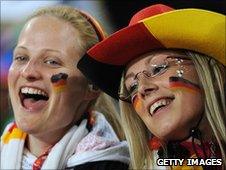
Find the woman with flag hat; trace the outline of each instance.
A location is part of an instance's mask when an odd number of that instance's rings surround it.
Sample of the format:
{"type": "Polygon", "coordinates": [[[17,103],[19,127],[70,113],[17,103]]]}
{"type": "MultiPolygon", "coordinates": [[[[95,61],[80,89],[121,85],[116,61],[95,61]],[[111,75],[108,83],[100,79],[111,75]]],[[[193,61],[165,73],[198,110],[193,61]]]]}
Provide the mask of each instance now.
{"type": "Polygon", "coordinates": [[[157,168],[166,168],[169,166],[173,169],[190,169],[220,169],[225,167],[225,151],[226,141],[225,124],[226,118],[225,89],[226,84],[225,75],[225,66],[226,62],[225,49],[225,16],[221,14],[201,9],[182,9],[176,10],[164,5],[159,4],[153,5],[141,10],[132,17],[128,27],[123,28],[90,49],[79,62],[77,66],[89,80],[113,97],[119,99],[121,114],[123,125],[129,145],[131,158],[131,167],[135,169],[157,169],[156,159],[161,158],[176,158],[185,160],[189,158],[199,158],[205,160],[211,159],[217,161],[218,163],[189,164],[186,160],[179,167],[174,164],[165,164],[167,167],[162,166],[157,168]]]}

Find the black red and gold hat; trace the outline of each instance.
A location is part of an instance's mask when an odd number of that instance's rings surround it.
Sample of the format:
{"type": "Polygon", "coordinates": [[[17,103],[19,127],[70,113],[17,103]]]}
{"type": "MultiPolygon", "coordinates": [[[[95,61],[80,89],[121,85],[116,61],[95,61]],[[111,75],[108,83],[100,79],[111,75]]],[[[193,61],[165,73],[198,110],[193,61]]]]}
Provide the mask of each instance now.
{"type": "Polygon", "coordinates": [[[106,93],[115,98],[118,99],[118,90],[122,73],[127,63],[143,54],[155,49],[185,49],[194,51],[205,54],[214,58],[225,65],[226,65],[225,46],[226,19],[224,15],[210,11],[199,9],[194,9],[192,8],[175,10],[172,8],[161,4],[157,4],[148,7],[140,11],[133,16],[128,26],[116,32],[90,49],[79,62],[77,66],[85,76],[106,93]]]}

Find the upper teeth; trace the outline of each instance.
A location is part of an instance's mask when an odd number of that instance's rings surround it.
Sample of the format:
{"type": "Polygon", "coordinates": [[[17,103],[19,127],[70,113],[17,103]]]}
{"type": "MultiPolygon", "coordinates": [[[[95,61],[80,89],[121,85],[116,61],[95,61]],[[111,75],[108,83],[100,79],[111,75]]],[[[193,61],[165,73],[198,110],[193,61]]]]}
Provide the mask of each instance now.
{"type": "Polygon", "coordinates": [[[172,99],[162,99],[160,100],[159,100],[153,104],[151,106],[149,110],[149,111],[152,116],[156,108],[158,108],[160,106],[164,106],[169,104],[171,100],[172,99]]]}
{"type": "Polygon", "coordinates": [[[48,96],[45,92],[39,89],[28,87],[25,87],[21,88],[21,93],[26,94],[36,94],[46,96],[48,96]]]}

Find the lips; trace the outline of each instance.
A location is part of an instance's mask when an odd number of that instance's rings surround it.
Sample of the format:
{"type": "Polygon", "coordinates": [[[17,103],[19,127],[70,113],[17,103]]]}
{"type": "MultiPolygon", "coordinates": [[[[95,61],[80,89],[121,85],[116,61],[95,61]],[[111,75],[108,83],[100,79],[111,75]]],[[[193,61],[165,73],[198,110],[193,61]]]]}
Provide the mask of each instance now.
{"type": "Polygon", "coordinates": [[[22,87],[20,90],[19,95],[22,105],[25,109],[31,112],[36,112],[42,110],[45,106],[46,105],[49,98],[49,96],[47,92],[39,88],[33,87],[22,87]]]}
{"type": "Polygon", "coordinates": [[[158,98],[154,100],[153,100],[149,106],[148,110],[150,115],[152,116],[158,112],[160,110],[166,108],[169,104],[170,106],[170,104],[174,99],[174,97],[160,97],[162,98],[158,98]]]}

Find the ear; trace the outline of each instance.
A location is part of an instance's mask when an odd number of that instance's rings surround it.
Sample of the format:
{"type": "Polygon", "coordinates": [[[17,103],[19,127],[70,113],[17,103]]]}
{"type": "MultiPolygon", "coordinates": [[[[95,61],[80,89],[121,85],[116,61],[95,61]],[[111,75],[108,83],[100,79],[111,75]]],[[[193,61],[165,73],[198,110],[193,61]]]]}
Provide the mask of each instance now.
{"type": "Polygon", "coordinates": [[[99,88],[98,89],[95,85],[91,84],[88,84],[88,86],[85,96],[85,100],[93,100],[97,98],[100,94],[100,92],[101,92],[99,88]]]}

